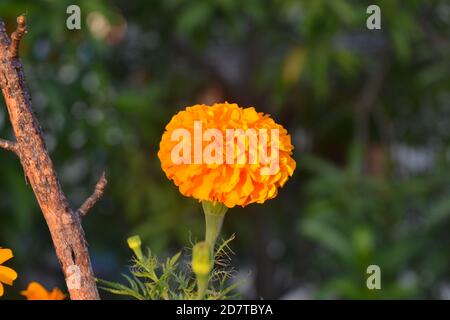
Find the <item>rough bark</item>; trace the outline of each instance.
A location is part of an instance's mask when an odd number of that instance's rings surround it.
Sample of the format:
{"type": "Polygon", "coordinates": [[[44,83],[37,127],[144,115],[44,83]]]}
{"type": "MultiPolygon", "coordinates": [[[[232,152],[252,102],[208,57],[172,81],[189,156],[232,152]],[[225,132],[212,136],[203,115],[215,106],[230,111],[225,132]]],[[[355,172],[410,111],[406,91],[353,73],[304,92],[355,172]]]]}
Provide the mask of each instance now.
{"type": "MultiPolygon", "coordinates": [[[[26,32],[25,16],[21,16],[17,19],[18,25],[16,30],[9,39],[3,22],[0,18],[0,83],[14,133],[16,142],[0,140],[0,147],[15,152],[18,156],[22,165],[28,181],[33,190],[51,234],[56,253],[65,277],[71,299],[99,299],[98,293],[85,238],[78,212],[71,209],[59,183],[53,164],[46,147],[40,126],[32,110],[30,95],[25,80],[23,68],[18,56],[20,40],[26,32]]],[[[101,179],[103,187],[99,192],[96,188],[94,200],[89,202],[89,210],[100,197],[106,184],[106,180],[103,175],[101,179]]]]}

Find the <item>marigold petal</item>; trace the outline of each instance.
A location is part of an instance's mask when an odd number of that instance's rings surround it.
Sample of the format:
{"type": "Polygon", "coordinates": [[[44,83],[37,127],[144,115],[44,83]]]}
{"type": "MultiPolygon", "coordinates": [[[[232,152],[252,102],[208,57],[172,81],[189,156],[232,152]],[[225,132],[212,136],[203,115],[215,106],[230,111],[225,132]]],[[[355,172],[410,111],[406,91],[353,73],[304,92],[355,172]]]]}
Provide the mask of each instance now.
{"type": "Polygon", "coordinates": [[[25,296],[28,300],[49,300],[49,292],[40,284],[36,282],[31,282],[26,290],[22,291],[21,290],[21,295],[25,296]]]}
{"type": "Polygon", "coordinates": [[[54,288],[51,292],[49,296],[49,300],[64,300],[66,296],[60,289],[56,288],[54,288]]]}
{"type": "Polygon", "coordinates": [[[8,249],[4,249],[0,248],[0,264],[1,264],[5,262],[13,257],[13,253],[12,250],[8,249]]]}
{"type": "Polygon", "coordinates": [[[9,285],[12,285],[14,280],[16,280],[18,275],[17,274],[14,270],[8,267],[2,266],[0,266],[0,282],[2,282],[9,285]]]}

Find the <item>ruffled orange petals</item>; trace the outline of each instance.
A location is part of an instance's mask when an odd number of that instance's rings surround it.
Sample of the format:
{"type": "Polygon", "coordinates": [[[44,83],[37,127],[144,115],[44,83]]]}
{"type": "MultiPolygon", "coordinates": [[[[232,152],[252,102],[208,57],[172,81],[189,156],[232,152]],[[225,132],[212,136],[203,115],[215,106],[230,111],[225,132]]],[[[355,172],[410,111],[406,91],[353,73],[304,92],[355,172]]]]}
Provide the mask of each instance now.
{"type": "Polygon", "coordinates": [[[224,203],[228,208],[236,205],[245,206],[251,203],[262,203],[269,199],[276,197],[278,188],[283,186],[294,171],[296,166],[295,160],[291,157],[293,149],[290,136],[285,128],[278,124],[268,115],[258,112],[253,108],[241,108],[235,104],[222,103],[211,106],[203,105],[197,105],[189,107],[175,115],[167,125],[161,140],[158,155],[163,170],[168,178],[173,181],[183,195],[198,199],[224,203]],[[244,138],[239,142],[240,137],[244,138]],[[271,134],[276,131],[276,135],[271,134]]]}
{"type": "Polygon", "coordinates": [[[57,288],[55,288],[50,292],[45,289],[42,285],[36,282],[31,282],[26,290],[25,290],[20,293],[28,299],[26,300],[64,300],[65,296],[62,292],[62,291],[57,288]]]}

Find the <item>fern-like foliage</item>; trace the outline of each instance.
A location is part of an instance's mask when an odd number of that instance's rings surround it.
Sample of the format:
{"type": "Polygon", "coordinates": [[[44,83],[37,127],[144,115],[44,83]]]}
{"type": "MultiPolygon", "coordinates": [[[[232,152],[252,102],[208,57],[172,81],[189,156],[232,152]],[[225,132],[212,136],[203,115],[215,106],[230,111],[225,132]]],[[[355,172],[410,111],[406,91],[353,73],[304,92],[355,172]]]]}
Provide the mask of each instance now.
{"type": "MultiPolygon", "coordinates": [[[[140,300],[192,300],[197,298],[197,291],[195,277],[190,267],[190,264],[180,259],[182,254],[180,251],[172,257],[162,261],[148,249],[146,254],[142,254],[140,258],[134,256],[131,261],[129,268],[130,275],[122,274],[128,284],[124,284],[98,279],[97,280],[101,289],[114,294],[140,300]]],[[[238,297],[235,289],[241,284],[232,280],[236,272],[230,267],[232,251],[228,244],[234,239],[234,235],[225,240],[219,245],[215,251],[215,266],[210,275],[209,283],[205,298],[208,300],[233,299],[238,297]]]]}

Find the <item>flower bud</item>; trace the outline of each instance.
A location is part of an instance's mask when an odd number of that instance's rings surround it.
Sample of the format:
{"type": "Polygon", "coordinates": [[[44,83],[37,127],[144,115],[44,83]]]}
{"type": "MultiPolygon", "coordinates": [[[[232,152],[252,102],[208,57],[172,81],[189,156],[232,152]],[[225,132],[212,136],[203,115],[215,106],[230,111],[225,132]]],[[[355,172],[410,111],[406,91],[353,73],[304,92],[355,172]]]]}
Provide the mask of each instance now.
{"type": "Polygon", "coordinates": [[[137,235],[130,237],[127,240],[128,245],[130,248],[134,253],[138,259],[142,259],[143,256],[141,248],[141,240],[139,236],[137,235]]]}
{"type": "Polygon", "coordinates": [[[193,247],[192,258],[192,267],[193,271],[198,277],[203,276],[207,276],[213,268],[213,259],[209,244],[203,241],[198,243],[193,247]]]}

